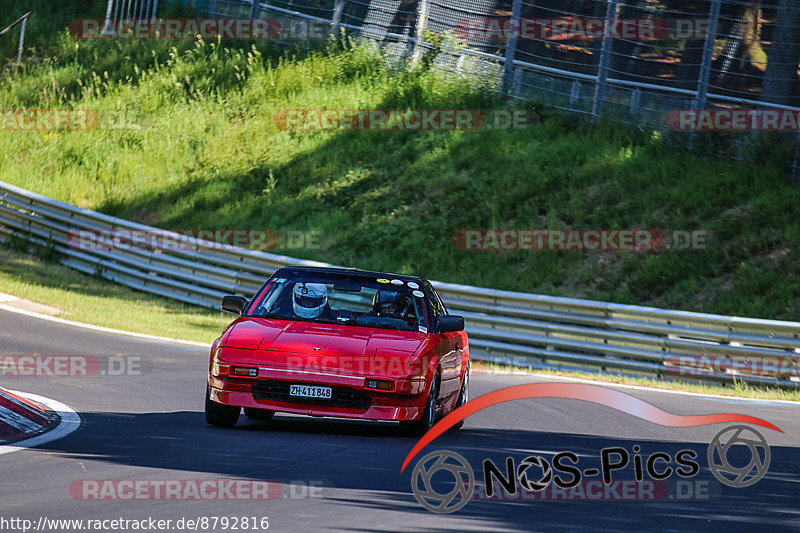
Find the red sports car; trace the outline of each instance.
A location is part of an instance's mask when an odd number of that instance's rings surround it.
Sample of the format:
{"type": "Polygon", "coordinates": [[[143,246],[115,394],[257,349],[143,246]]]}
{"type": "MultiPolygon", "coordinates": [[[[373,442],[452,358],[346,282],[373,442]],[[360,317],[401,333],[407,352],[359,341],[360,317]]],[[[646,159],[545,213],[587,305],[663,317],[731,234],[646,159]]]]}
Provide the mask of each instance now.
{"type": "Polygon", "coordinates": [[[468,341],[462,317],[450,315],[431,283],[422,278],[349,269],[287,267],[277,271],[250,301],[238,296],[225,296],[221,309],[240,315],[212,345],[205,405],[206,421],[213,426],[234,427],[242,410],[251,419],[270,420],[276,412],[376,420],[398,421],[407,434],[422,434],[440,417],[468,401],[469,369],[468,341]]]}

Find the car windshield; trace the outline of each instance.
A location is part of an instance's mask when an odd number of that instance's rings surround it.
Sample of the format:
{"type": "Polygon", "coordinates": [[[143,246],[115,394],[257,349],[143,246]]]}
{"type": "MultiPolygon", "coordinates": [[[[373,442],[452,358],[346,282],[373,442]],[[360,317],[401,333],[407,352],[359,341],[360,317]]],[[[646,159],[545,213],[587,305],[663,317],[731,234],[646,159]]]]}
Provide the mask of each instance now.
{"type": "Polygon", "coordinates": [[[396,278],[390,275],[334,274],[327,272],[279,271],[270,280],[262,291],[256,295],[249,311],[249,316],[324,323],[332,323],[375,328],[427,332],[428,321],[425,295],[422,291],[421,283],[413,280],[396,278]]]}

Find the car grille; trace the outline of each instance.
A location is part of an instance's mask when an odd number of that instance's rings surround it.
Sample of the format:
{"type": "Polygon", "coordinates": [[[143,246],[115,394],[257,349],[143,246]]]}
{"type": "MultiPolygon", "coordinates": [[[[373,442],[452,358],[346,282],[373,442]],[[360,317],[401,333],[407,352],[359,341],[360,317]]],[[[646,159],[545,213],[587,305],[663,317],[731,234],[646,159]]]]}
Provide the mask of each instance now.
{"type": "Polygon", "coordinates": [[[367,410],[371,402],[370,398],[366,393],[348,388],[332,386],[332,399],[304,398],[290,396],[289,391],[291,383],[278,381],[267,381],[253,384],[253,397],[258,400],[267,400],[303,404],[323,405],[333,407],[361,410],[367,410]]]}

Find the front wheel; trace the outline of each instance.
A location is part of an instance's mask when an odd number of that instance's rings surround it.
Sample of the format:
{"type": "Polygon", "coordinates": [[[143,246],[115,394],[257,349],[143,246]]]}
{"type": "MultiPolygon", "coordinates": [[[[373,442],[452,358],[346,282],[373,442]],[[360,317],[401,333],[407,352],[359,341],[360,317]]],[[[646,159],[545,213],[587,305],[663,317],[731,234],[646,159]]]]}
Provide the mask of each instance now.
{"type": "Polygon", "coordinates": [[[239,407],[224,405],[213,401],[210,397],[210,387],[208,387],[205,397],[205,417],[208,424],[213,426],[231,428],[235,426],[238,420],[241,410],[239,407]]]}
{"type": "Polygon", "coordinates": [[[435,423],[436,412],[438,404],[439,380],[439,376],[435,375],[432,382],[424,410],[419,420],[407,421],[400,421],[400,427],[401,431],[404,435],[413,436],[418,436],[427,432],[435,423]]]}

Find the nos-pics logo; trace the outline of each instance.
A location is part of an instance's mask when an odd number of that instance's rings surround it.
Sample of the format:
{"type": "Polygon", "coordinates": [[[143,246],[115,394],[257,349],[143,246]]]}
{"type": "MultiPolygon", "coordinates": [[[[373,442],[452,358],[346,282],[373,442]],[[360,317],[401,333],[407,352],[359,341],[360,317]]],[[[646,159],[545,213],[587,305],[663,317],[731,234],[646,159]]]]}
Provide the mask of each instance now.
{"type": "MultiPolygon", "coordinates": [[[[562,489],[574,487],[581,483],[583,476],[599,475],[607,486],[612,482],[612,472],[626,467],[633,462],[638,482],[645,479],[645,472],[650,479],[662,480],[674,474],[683,477],[694,477],[700,470],[697,453],[692,450],[682,450],[673,457],[663,452],[650,453],[646,457],[636,454],[632,457],[625,448],[607,448],[602,451],[600,468],[581,469],[577,467],[578,455],[573,452],[556,453],[552,461],[540,456],[531,455],[516,463],[510,456],[502,469],[487,458],[482,462],[487,495],[491,490],[492,477],[499,479],[502,486],[513,493],[517,486],[527,491],[536,492],[545,490],[552,484],[562,489]],[[678,467],[668,466],[677,461],[678,467]]],[[[745,415],[731,414],[696,415],[673,415],[630,395],[600,386],[577,384],[541,383],[522,385],[499,390],[471,401],[442,419],[423,437],[406,457],[401,472],[424,447],[457,422],[485,407],[514,399],[537,397],[573,398],[608,406],[662,425],[674,427],[689,427],[728,422],[742,422],[780,431],[777,427],[763,420],[745,415]]],[[[476,479],[472,467],[462,455],[449,450],[437,450],[426,455],[417,462],[411,474],[411,486],[417,501],[428,510],[437,513],[452,513],[468,503],[475,493],[476,479]]],[[[715,435],[708,447],[707,456],[708,466],[715,478],[727,486],[738,488],[747,487],[759,481],[768,470],[771,456],[769,446],[763,435],[748,425],[737,424],[726,427],[715,435]],[[742,462],[742,456],[750,458],[742,462]]],[[[641,447],[635,444],[632,449],[637,453],[641,447]]]]}

